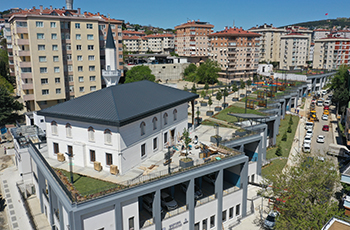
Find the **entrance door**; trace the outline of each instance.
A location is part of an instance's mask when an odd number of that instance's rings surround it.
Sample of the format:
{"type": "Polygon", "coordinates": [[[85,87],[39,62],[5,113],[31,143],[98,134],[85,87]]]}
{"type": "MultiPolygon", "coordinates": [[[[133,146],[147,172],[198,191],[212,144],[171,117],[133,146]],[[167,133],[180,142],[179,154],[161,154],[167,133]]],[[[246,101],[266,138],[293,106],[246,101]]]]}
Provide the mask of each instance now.
{"type": "Polygon", "coordinates": [[[171,141],[172,143],[170,144],[174,145],[175,143],[175,129],[173,129],[170,131],[171,137],[171,141]]]}

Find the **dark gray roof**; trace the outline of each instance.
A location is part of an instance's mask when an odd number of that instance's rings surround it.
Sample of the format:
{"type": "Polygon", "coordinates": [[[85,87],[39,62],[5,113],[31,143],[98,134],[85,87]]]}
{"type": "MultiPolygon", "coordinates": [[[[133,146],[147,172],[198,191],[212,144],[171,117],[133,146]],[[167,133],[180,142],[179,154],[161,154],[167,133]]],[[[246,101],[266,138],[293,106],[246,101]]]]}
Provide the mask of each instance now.
{"type": "Polygon", "coordinates": [[[108,87],[100,90],[54,106],[38,111],[39,115],[55,118],[59,118],[107,125],[122,126],[143,118],[198,98],[198,95],[185,91],[148,81],[141,81],[130,83],[108,87]]]}
{"type": "Polygon", "coordinates": [[[114,48],[116,48],[115,45],[112,32],[111,27],[109,24],[108,27],[106,42],[106,48],[116,49],[114,48]]]}

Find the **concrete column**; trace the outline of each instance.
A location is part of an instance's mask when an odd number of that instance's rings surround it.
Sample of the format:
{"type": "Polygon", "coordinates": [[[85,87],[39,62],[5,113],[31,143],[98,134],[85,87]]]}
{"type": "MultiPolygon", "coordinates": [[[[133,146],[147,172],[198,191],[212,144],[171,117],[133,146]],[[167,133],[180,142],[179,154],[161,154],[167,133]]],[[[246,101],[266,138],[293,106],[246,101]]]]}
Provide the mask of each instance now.
{"type": "MultiPolygon", "coordinates": [[[[161,216],[161,193],[160,189],[157,189],[154,196],[153,201],[152,207],[153,211],[153,216],[156,229],[156,230],[160,230],[162,229],[161,216]]],[[[120,229],[122,229],[121,227],[120,229]]]]}
{"type": "Polygon", "coordinates": [[[262,158],[265,154],[266,155],[266,147],[265,149],[265,153],[262,150],[263,141],[264,142],[266,142],[266,137],[267,139],[266,132],[265,130],[264,132],[264,136],[260,142],[259,143],[258,147],[258,151],[257,151],[260,156],[258,157],[257,164],[257,174],[260,175],[261,175],[262,158]]]}
{"type": "Polygon", "coordinates": [[[121,229],[123,229],[123,224],[122,209],[120,201],[119,203],[118,201],[115,205],[115,224],[116,230],[121,229]]]}
{"type": "Polygon", "coordinates": [[[81,216],[75,212],[72,212],[72,219],[73,219],[71,223],[73,224],[70,226],[73,226],[73,230],[79,230],[83,229],[82,223],[81,216]]]}
{"type": "Polygon", "coordinates": [[[189,183],[188,184],[186,195],[186,202],[188,206],[189,214],[188,226],[189,228],[187,229],[194,229],[194,217],[195,199],[194,195],[195,191],[195,179],[191,179],[189,183]]]}
{"type": "Polygon", "coordinates": [[[241,202],[242,210],[242,217],[243,219],[246,215],[247,209],[247,201],[248,183],[248,167],[249,163],[248,162],[248,157],[243,165],[241,172],[241,188],[243,188],[242,203],[241,202]]]}
{"type": "Polygon", "coordinates": [[[194,104],[194,100],[191,101],[191,102],[192,116],[191,114],[192,121],[192,125],[194,128],[194,117],[195,113],[194,104]]]}
{"type": "Polygon", "coordinates": [[[220,170],[219,170],[215,183],[215,192],[217,196],[217,208],[216,229],[218,230],[222,230],[222,224],[221,226],[222,218],[222,214],[223,204],[222,206],[223,200],[223,169],[222,169],[220,170]]]}
{"type": "Polygon", "coordinates": [[[38,183],[39,191],[37,191],[37,195],[39,199],[40,203],[41,211],[41,213],[44,213],[43,195],[43,191],[44,193],[46,188],[45,183],[45,179],[38,167],[37,168],[38,183]]]}
{"type": "Polygon", "coordinates": [[[49,203],[50,216],[49,217],[50,225],[53,225],[54,223],[54,219],[53,214],[54,216],[53,202],[52,198],[53,196],[53,192],[50,185],[48,185],[48,189],[49,203]]]}
{"type": "Polygon", "coordinates": [[[277,117],[274,122],[273,129],[273,145],[276,145],[276,139],[279,132],[279,127],[281,118],[279,117],[277,117]]]}
{"type": "Polygon", "coordinates": [[[57,203],[58,203],[59,214],[60,230],[65,230],[64,222],[63,217],[63,209],[62,204],[58,199],[57,203]]]}
{"type": "Polygon", "coordinates": [[[266,128],[264,130],[263,135],[263,139],[261,143],[261,151],[262,152],[258,151],[259,155],[261,152],[261,156],[259,157],[261,160],[262,161],[266,160],[266,156],[267,140],[267,130],[269,126],[268,124],[269,122],[266,124],[266,128]]]}

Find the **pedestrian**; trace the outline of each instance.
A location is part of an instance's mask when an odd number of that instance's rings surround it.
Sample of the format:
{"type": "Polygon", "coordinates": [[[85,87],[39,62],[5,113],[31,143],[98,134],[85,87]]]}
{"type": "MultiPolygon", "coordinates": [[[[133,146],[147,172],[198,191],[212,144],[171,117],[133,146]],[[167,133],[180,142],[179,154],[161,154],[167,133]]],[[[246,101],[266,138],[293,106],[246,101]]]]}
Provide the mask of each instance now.
{"type": "Polygon", "coordinates": [[[6,146],[4,146],[4,153],[6,156],[6,146]]]}

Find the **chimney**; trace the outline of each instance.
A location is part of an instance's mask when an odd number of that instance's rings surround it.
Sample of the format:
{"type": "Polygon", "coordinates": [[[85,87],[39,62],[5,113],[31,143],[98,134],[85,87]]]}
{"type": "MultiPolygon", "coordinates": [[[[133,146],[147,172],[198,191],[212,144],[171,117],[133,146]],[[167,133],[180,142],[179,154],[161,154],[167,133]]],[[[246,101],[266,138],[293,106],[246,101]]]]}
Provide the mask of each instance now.
{"type": "Polygon", "coordinates": [[[53,10],[53,8],[51,4],[50,6],[50,10],[53,10]]]}
{"type": "Polygon", "coordinates": [[[100,16],[100,14],[101,13],[97,12],[97,15],[100,16]]]}
{"type": "Polygon", "coordinates": [[[40,5],[40,12],[44,11],[43,10],[43,5],[40,5]]]}
{"type": "Polygon", "coordinates": [[[63,5],[62,10],[65,10],[65,7],[63,5]]]}
{"type": "Polygon", "coordinates": [[[77,8],[78,10],[78,14],[81,14],[81,8],[77,8]]]}
{"type": "Polygon", "coordinates": [[[66,0],[66,4],[67,10],[72,10],[73,8],[73,0],[66,0]]]}
{"type": "Polygon", "coordinates": [[[34,11],[36,9],[34,5],[32,8],[34,11]]]}

